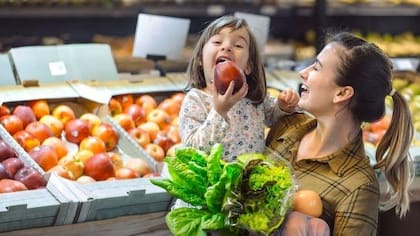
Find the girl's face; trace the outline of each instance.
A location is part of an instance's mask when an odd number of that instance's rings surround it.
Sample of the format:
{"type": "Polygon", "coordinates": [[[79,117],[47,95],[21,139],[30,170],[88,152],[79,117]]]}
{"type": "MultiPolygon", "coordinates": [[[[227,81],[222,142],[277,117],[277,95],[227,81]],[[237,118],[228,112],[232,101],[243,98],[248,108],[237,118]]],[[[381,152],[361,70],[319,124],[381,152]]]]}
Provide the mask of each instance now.
{"type": "Polygon", "coordinates": [[[314,63],[308,67],[299,72],[303,81],[301,97],[298,106],[302,109],[307,111],[314,115],[320,116],[334,111],[332,108],[336,102],[336,97],[340,92],[341,87],[336,84],[335,81],[337,73],[337,69],[341,60],[342,59],[338,56],[344,52],[344,47],[336,43],[330,43],[324,47],[322,51],[318,55],[314,63]]]}
{"type": "Polygon", "coordinates": [[[219,62],[226,60],[230,60],[236,63],[237,66],[241,69],[247,74],[249,73],[248,63],[249,55],[249,44],[250,40],[248,31],[243,27],[232,31],[232,28],[226,28],[228,27],[222,29],[219,33],[212,36],[206,43],[203,48],[202,64],[207,84],[208,83],[213,80],[214,74],[215,65],[219,62]]]}

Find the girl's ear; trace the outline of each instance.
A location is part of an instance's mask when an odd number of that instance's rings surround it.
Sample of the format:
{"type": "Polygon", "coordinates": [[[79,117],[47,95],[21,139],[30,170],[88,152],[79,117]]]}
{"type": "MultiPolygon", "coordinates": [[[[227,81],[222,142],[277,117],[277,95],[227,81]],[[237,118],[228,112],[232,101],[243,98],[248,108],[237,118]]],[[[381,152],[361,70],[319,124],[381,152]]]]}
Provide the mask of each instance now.
{"type": "Polygon", "coordinates": [[[352,98],[354,94],[354,90],[353,87],[349,86],[343,86],[345,87],[340,87],[334,97],[333,101],[334,103],[338,103],[348,101],[352,98]]]}

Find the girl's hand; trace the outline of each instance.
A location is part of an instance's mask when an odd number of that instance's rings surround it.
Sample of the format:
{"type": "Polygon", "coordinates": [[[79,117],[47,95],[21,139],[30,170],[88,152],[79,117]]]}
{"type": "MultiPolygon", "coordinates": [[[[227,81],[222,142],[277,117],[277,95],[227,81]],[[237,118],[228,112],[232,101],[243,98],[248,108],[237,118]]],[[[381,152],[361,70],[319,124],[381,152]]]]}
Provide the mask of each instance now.
{"type": "Polygon", "coordinates": [[[278,96],[278,104],[280,109],[288,113],[291,113],[295,111],[300,98],[297,92],[291,89],[284,89],[278,96]]]}
{"type": "Polygon", "coordinates": [[[222,116],[227,120],[228,120],[227,114],[228,112],[235,104],[246,96],[248,91],[248,86],[246,82],[245,81],[243,85],[236,93],[232,94],[232,93],[234,89],[234,82],[232,81],[226,91],[224,95],[219,94],[216,89],[214,83],[211,83],[209,87],[210,87],[210,93],[211,93],[213,97],[214,109],[222,116]]]}

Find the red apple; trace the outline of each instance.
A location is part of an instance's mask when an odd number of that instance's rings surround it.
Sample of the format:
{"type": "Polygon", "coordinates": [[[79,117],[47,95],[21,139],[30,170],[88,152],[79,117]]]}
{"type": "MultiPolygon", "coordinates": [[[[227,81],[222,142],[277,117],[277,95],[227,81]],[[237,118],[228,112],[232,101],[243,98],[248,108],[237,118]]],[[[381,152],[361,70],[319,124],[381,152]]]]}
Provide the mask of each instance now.
{"type": "Polygon", "coordinates": [[[125,161],[124,166],[125,167],[135,170],[138,174],[141,177],[153,171],[151,169],[150,167],[146,161],[140,158],[138,158],[130,157],[125,161]]]}
{"type": "Polygon", "coordinates": [[[90,131],[92,131],[94,127],[102,123],[102,122],[101,118],[97,115],[93,113],[85,113],[79,117],[81,118],[79,119],[86,120],[88,122],[90,131]]]}
{"type": "Polygon", "coordinates": [[[0,117],[5,116],[3,115],[8,115],[10,114],[10,110],[7,106],[3,105],[0,105],[0,117]]]}
{"type": "Polygon", "coordinates": [[[0,181],[0,193],[14,192],[28,190],[26,186],[21,182],[16,180],[8,179],[3,179],[1,180],[0,181]]]}
{"type": "Polygon", "coordinates": [[[52,115],[62,122],[62,123],[64,126],[67,122],[76,118],[76,116],[73,110],[70,106],[62,104],[55,107],[52,112],[52,115]]]}
{"type": "Polygon", "coordinates": [[[8,114],[10,115],[5,115],[0,118],[0,124],[12,135],[16,133],[16,132],[24,129],[23,122],[18,116],[8,114]]]}
{"type": "Polygon", "coordinates": [[[154,159],[159,162],[162,162],[165,156],[165,152],[162,147],[157,144],[151,143],[150,143],[146,145],[145,149],[148,154],[154,159]]]}
{"type": "Polygon", "coordinates": [[[96,182],[96,180],[95,179],[91,177],[86,175],[84,175],[80,176],[80,177],[76,179],[76,182],[83,184],[96,182]]]}
{"type": "Polygon", "coordinates": [[[151,110],[147,117],[147,121],[154,122],[159,125],[160,130],[162,130],[166,129],[169,124],[170,126],[171,121],[171,117],[170,116],[167,112],[161,109],[158,108],[151,110]]]}
{"type": "Polygon", "coordinates": [[[25,127],[25,130],[35,136],[41,143],[46,139],[49,137],[53,136],[53,133],[49,127],[45,124],[39,121],[35,121],[30,123],[25,127]]]}
{"type": "Polygon", "coordinates": [[[24,167],[24,165],[23,161],[16,157],[11,157],[7,159],[2,161],[1,163],[6,170],[10,175],[11,177],[15,175],[17,171],[23,167],[24,167]]]}
{"type": "Polygon", "coordinates": [[[124,167],[117,169],[115,172],[115,177],[118,179],[128,179],[137,178],[139,177],[138,173],[134,170],[126,167],[124,167]]]}
{"type": "Polygon", "coordinates": [[[28,152],[29,151],[34,148],[40,145],[41,144],[40,142],[35,136],[28,132],[24,130],[21,130],[14,134],[13,137],[18,143],[20,145],[24,148],[24,150],[28,152]]]}
{"type": "Polygon", "coordinates": [[[29,106],[23,105],[19,105],[13,110],[13,114],[17,116],[22,120],[24,128],[25,127],[30,123],[36,121],[36,117],[33,111],[29,106]]]}
{"type": "Polygon", "coordinates": [[[146,113],[143,108],[139,105],[135,104],[131,104],[126,107],[125,107],[123,112],[131,116],[136,126],[146,121],[146,113]]]}
{"type": "Polygon", "coordinates": [[[34,167],[30,166],[26,166],[17,171],[17,172],[14,177],[15,180],[19,181],[25,185],[28,189],[36,189],[41,188],[46,186],[46,182],[43,177],[34,167]]]}
{"type": "Polygon", "coordinates": [[[160,130],[159,125],[154,122],[148,121],[139,125],[138,128],[140,128],[144,130],[149,133],[150,139],[152,141],[156,138],[157,134],[159,131],[160,130]]]}
{"type": "Polygon", "coordinates": [[[15,152],[11,147],[11,146],[2,140],[0,140],[0,161],[2,161],[11,157],[16,157],[16,153],[15,152]]]}
{"type": "Polygon", "coordinates": [[[175,143],[175,141],[170,138],[167,133],[168,132],[163,131],[159,131],[156,137],[153,142],[153,143],[157,144],[162,147],[165,152],[166,153],[170,147],[174,145],[175,143]]]}
{"type": "Polygon", "coordinates": [[[219,93],[223,95],[226,91],[232,80],[235,83],[233,93],[237,92],[242,86],[245,80],[245,76],[243,72],[235,65],[235,63],[229,60],[227,60],[217,64],[215,68],[214,78],[214,82],[217,90],[219,93]]]}
{"type": "Polygon", "coordinates": [[[95,154],[99,153],[106,152],[106,148],[105,143],[103,140],[98,137],[94,136],[89,136],[84,139],[83,139],[79,145],[79,150],[88,150],[93,151],[91,152],[95,154]]]}
{"type": "Polygon", "coordinates": [[[58,161],[58,156],[54,148],[50,146],[46,145],[41,145],[37,147],[36,147],[28,152],[28,153],[32,158],[44,171],[48,171],[51,168],[57,165],[58,161]]]}
{"type": "Polygon", "coordinates": [[[111,177],[115,176],[113,164],[110,156],[106,153],[99,153],[94,155],[88,159],[85,165],[85,174],[93,178],[98,181],[101,180],[105,180],[111,177]]]}
{"type": "Polygon", "coordinates": [[[66,140],[73,143],[78,144],[84,139],[89,136],[90,132],[89,128],[89,124],[86,120],[76,119],[72,119],[67,122],[64,129],[65,135],[66,140]]]}
{"type": "Polygon", "coordinates": [[[64,128],[64,126],[62,122],[56,117],[52,115],[44,115],[39,121],[47,125],[50,129],[55,137],[60,137],[61,139],[62,132],[64,128]]]}
{"type": "Polygon", "coordinates": [[[117,130],[109,123],[105,122],[93,127],[91,134],[94,136],[99,138],[105,143],[106,151],[110,151],[114,149],[118,143],[119,139],[119,134],[117,130]]]}
{"type": "Polygon", "coordinates": [[[114,121],[118,124],[126,131],[127,131],[135,127],[135,125],[134,121],[130,115],[124,113],[120,113],[114,116],[113,117],[114,121]]]}
{"type": "Polygon", "coordinates": [[[9,179],[13,178],[13,174],[12,176],[11,174],[5,167],[1,162],[0,165],[0,179],[9,179]]]}
{"type": "Polygon", "coordinates": [[[157,107],[157,103],[155,99],[151,95],[145,94],[140,96],[135,100],[135,104],[140,105],[145,111],[146,115],[152,110],[156,108],[157,107]]]}
{"type": "Polygon", "coordinates": [[[113,116],[114,116],[121,113],[122,111],[122,104],[115,98],[111,98],[108,104],[108,107],[112,117],[113,116]]]}
{"type": "Polygon", "coordinates": [[[147,147],[145,146],[151,142],[150,137],[148,132],[140,128],[134,128],[130,130],[129,129],[128,133],[138,144],[144,148],[147,147]]]}

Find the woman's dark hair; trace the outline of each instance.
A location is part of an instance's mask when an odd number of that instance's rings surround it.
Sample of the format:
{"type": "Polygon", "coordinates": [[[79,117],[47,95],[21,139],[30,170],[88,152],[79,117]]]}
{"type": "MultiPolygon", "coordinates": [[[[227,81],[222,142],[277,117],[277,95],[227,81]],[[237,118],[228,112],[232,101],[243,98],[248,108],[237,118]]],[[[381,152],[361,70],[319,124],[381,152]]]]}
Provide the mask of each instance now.
{"type": "Polygon", "coordinates": [[[413,178],[414,166],[411,160],[409,152],[409,148],[414,135],[414,129],[411,114],[407,102],[400,93],[392,88],[392,64],[383,51],[375,45],[364,40],[350,33],[343,32],[335,35],[330,38],[329,43],[335,42],[341,45],[345,48],[342,52],[341,59],[337,73],[336,83],[340,86],[353,86],[354,94],[349,104],[349,108],[355,120],[359,122],[371,122],[376,121],[383,117],[386,111],[385,102],[385,97],[389,95],[393,100],[392,117],[390,125],[377,147],[376,152],[376,157],[377,163],[374,168],[381,168],[387,180],[391,187],[390,191],[391,197],[385,201],[381,200],[381,207],[384,209],[389,209],[395,206],[396,211],[402,218],[409,209],[409,199],[408,188],[413,178]]]}

